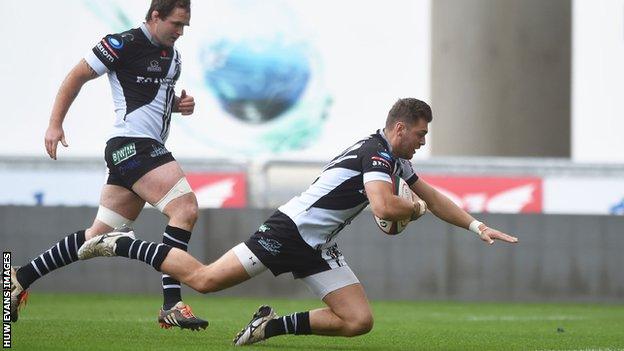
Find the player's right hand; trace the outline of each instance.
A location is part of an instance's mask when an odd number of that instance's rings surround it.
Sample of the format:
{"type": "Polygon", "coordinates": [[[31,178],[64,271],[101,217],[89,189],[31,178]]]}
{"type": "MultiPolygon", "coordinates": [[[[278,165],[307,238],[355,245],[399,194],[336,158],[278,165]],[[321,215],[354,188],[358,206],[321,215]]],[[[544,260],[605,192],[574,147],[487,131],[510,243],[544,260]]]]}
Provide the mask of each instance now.
{"type": "Polygon", "coordinates": [[[52,125],[48,127],[45,136],[45,147],[48,154],[51,158],[55,160],[57,159],[56,154],[58,144],[59,140],[64,147],[69,147],[65,139],[63,128],[60,126],[52,126],[52,125]]]}
{"type": "Polygon", "coordinates": [[[413,221],[419,218],[425,214],[427,209],[427,205],[417,194],[412,191],[412,201],[414,205],[414,212],[413,212],[410,220],[413,221]]]}

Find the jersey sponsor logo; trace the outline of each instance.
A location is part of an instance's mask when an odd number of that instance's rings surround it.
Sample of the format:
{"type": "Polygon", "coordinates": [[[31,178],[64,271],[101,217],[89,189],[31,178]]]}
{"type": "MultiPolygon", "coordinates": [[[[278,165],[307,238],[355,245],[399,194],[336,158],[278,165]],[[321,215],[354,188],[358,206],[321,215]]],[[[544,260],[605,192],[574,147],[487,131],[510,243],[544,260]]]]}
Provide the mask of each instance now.
{"type": "Polygon", "coordinates": [[[385,159],[389,161],[392,161],[392,156],[388,153],[384,151],[378,151],[378,154],[385,159]]]}
{"type": "Polygon", "coordinates": [[[147,68],[147,71],[150,72],[162,72],[162,67],[160,67],[159,62],[156,60],[152,60],[151,62],[150,60],[150,64],[147,68]]]}
{"type": "Polygon", "coordinates": [[[263,248],[274,256],[278,255],[280,252],[280,248],[282,247],[282,243],[274,239],[266,238],[261,238],[257,241],[263,248]]]}
{"type": "Polygon", "coordinates": [[[388,169],[392,169],[392,167],[390,163],[385,159],[380,157],[374,156],[371,157],[373,167],[383,167],[388,169]]]}
{"type": "Polygon", "coordinates": [[[116,165],[130,158],[135,155],[136,155],[136,148],[135,143],[131,143],[126,145],[125,145],[118,149],[114,151],[113,150],[112,156],[113,164],[116,165]]]}
{"type": "Polygon", "coordinates": [[[175,79],[171,78],[160,78],[137,76],[137,78],[136,83],[141,84],[157,84],[166,85],[170,87],[175,87],[175,83],[176,83],[175,79]]]}
{"type": "Polygon", "coordinates": [[[108,41],[102,40],[101,42],[107,51],[108,52],[113,56],[118,59],[119,57],[117,53],[115,51],[107,42],[108,41]]]}
{"type": "Polygon", "coordinates": [[[116,49],[120,49],[123,48],[124,44],[124,42],[114,37],[109,37],[108,40],[108,42],[112,48],[116,49]]]}
{"type": "Polygon", "coordinates": [[[264,224],[263,224],[259,227],[258,231],[263,233],[271,229],[270,228],[268,225],[264,224]]]}
{"type": "Polygon", "coordinates": [[[96,45],[96,48],[109,62],[113,63],[115,59],[114,58],[109,52],[102,44],[102,42],[101,42],[96,45]]]}

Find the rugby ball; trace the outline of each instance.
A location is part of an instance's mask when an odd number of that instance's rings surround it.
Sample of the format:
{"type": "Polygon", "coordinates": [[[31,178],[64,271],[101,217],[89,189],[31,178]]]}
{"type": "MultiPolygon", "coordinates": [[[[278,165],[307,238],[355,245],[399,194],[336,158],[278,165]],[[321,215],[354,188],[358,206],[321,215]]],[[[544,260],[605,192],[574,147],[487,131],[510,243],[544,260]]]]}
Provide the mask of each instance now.
{"type": "MultiPolygon", "coordinates": [[[[393,221],[385,220],[373,215],[378,226],[380,230],[389,235],[395,235],[401,233],[407,226],[410,222],[411,218],[409,217],[403,220],[393,221]]],[[[401,178],[398,176],[394,175],[392,176],[393,186],[393,193],[398,196],[411,202],[412,200],[412,192],[408,184],[401,178]]]]}

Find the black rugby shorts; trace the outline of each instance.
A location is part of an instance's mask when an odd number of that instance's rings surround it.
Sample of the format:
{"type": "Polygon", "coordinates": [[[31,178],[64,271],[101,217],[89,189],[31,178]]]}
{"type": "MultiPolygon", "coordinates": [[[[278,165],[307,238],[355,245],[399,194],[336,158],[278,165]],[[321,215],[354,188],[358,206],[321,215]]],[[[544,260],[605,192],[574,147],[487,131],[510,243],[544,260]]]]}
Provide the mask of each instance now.
{"type": "Polygon", "coordinates": [[[106,184],[116,185],[124,187],[132,191],[132,185],[148,172],[160,166],[175,160],[172,154],[167,150],[163,144],[153,139],[147,138],[121,137],[116,137],[107,141],[105,152],[105,159],[109,175],[106,184]]]}
{"type": "Polygon", "coordinates": [[[302,278],[332,269],[326,257],[335,257],[337,262],[343,258],[336,245],[320,250],[316,250],[305,242],[301,236],[294,222],[285,214],[278,210],[268,218],[260,228],[244,243],[275,276],[287,272],[292,272],[294,278],[302,278]]]}

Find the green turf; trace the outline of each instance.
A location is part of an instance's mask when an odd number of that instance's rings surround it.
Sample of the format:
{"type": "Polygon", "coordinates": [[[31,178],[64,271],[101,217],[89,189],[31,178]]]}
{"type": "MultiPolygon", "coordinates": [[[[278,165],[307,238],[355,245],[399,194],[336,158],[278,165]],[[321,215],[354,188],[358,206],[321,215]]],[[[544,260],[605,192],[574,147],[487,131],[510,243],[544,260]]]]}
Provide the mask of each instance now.
{"type": "MultiPolygon", "coordinates": [[[[499,350],[624,350],[624,305],[464,303],[450,302],[379,302],[373,302],[375,325],[372,332],[364,336],[353,338],[333,338],[313,336],[286,336],[278,337],[244,349],[252,350],[499,350]]],[[[270,303],[279,313],[289,313],[322,306],[319,301],[273,299],[269,300],[214,297],[197,297],[185,299],[193,306],[195,314],[209,319],[211,324],[206,331],[161,330],[155,321],[160,300],[157,296],[43,294],[34,292],[19,322],[13,325],[13,347],[17,350],[207,350],[241,350],[231,346],[231,339],[248,320],[259,304],[270,303]]]]}

